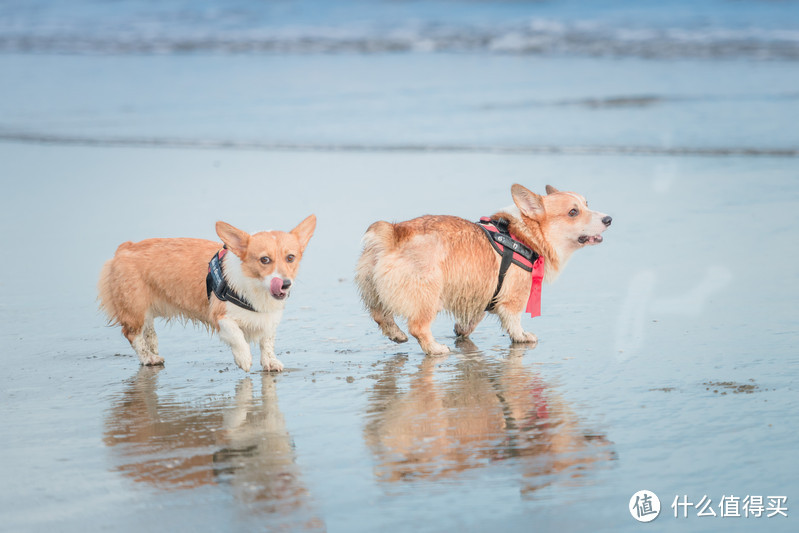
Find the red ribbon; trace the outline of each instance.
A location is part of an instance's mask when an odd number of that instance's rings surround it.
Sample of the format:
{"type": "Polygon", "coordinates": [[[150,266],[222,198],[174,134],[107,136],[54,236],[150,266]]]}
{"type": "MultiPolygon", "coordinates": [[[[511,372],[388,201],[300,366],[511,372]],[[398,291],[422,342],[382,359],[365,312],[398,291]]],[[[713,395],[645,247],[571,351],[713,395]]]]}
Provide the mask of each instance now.
{"type": "MultiPolygon", "coordinates": [[[[538,259],[531,265],[529,261],[518,253],[514,252],[514,259],[524,264],[532,267],[532,281],[530,294],[525,312],[528,312],[532,318],[536,317],[541,315],[541,299],[542,285],[544,274],[544,260],[543,256],[539,255],[538,259]]],[[[493,225],[485,225],[484,228],[492,232],[498,232],[498,229],[493,225]]],[[[490,217],[482,217],[481,221],[490,222],[490,217]]],[[[511,234],[512,239],[520,242],[515,235],[511,234]]],[[[497,245],[504,251],[504,246],[500,244],[497,245]]]]}
{"type": "Polygon", "coordinates": [[[544,257],[540,255],[533,265],[531,290],[527,305],[525,312],[529,313],[531,317],[536,317],[541,315],[541,301],[542,285],[544,274],[544,257]]]}

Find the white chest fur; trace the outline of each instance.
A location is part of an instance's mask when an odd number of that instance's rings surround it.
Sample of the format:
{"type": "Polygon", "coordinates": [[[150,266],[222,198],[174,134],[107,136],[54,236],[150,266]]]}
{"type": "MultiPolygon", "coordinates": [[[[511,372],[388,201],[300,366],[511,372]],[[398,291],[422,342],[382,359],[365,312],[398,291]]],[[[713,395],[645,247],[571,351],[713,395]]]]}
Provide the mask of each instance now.
{"type": "Polygon", "coordinates": [[[286,301],[274,298],[271,293],[267,282],[262,279],[245,276],[242,270],[240,258],[229,252],[223,259],[223,268],[226,279],[232,290],[247,300],[257,312],[249,311],[226,301],[226,316],[235,321],[242,330],[248,342],[259,341],[265,337],[274,338],[286,301]]]}

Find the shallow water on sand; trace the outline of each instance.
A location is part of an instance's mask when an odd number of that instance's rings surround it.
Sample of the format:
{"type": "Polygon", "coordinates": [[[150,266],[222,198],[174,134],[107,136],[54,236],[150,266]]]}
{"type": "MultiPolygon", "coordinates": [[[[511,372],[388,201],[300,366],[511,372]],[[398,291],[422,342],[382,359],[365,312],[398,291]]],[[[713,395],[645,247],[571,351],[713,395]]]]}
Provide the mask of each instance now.
{"type": "Polygon", "coordinates": [[[557,58],[510,55],[446,54],[244,56],[77,56],[0,54],[0,67],[12,82],[0,85],[0,139],[87,145],[301,150],[497,152],[564,153],[647,153],[724,155],[732,152],[799,155],[799,131],[794,127],[799,111],[799,72],[795,62],[734,60],[712,62],[691,60],[649,61],[637,58],[557,58]]]}
{"type": "Polygon", "coordinates": [[[632,494],[646,488],[661,497],[660,529],[680,531],[797,531],[797,345],[799,156],[799,3],[751,1],[585,2],[224,1],[30,2],[0,3],[0,168],[5,255],[0,264],[0,412],[2,427],[0,530],[353,531],[635,531],[644,528],[627,511],[632,494]],[[521,322],[541,340],[535,349],[511,345],[494,318],[481,323],[468,342],[456,342],[450,318],[440,316],[433,333],[454,351],[446,357],[424,357],[415,341],[397,346],[384,338],[361,307],[352,280],[361,234],[375,219],[402,220],[429,213],[476,219],[510,204],[509,187],[517,181],[541,193],[547,183],[586,195],[591,207],[614,216],[603,243],[577,253],[556,283],[543,289],[543,316],[521,322]],[[122,241],[159,237],[215,238],[214,222],[221,219],[250,231],[291,228],[312,212],[319,221],[279,328],[276,347],[284,373],[241,372],[226,346],[202,329],[156,322],[164,368],[141,368],[129,345],[96,309],[95,286],[100,267],[122,241]],[[721,498],[750,496],[787,497],[788,516],[721,518],[721,498]],[[708,497],[716,517],[675,516],[670,506],[677,496],[696,504],[708,497]]]}
{"type": "Polygon", "coordinates": [[[2,278],[1,333],[6,368],[0,380],[4,454],[0,460],[6,482],[0,490],[4,530],[169,529],[183,530],[471,530],[633,530],[639,527],[626,509],[631,495],[642,488],[659,494],[664,510],[656,523],[679,530],[794,530],[791,499],[797,492],[796,299],[799,291],[793,235],[799,198],[794,159],[359,153],[296,153],[1,145],[0,167],[8,182],[2,219],[9,245],[2,278]],[[433,332],[455,351],[450,357],[424,358],[415,342],[397,346],[383,338],[360,306],[351,280],[361,233],[375,219],[399,220],[426,213],[447,213],[474,219],[508,203],[513,181],[541,190],[546,182],[586,194],[591,206],[615,217],[602,245],[577,252],[558,282],[544,289],[542,317],[522,322],[541,339],[537,348],[512,347],[494,319],[480,325],[469,343],[455,343],[451,320],[440,316],[433,332]],[[222,343],[202,330],[157,324],[165,368],[142,368],[117,329],[106,326],[94,303],[96,274],[119,242],[155,236],[213,237],[213,221],[223,219],[248,229],[290,228],[311,212],[320,217],[277,336],[277,354],[287,367],[281,375],[240,372],[222,343]],[[716,507],[724,495],[787,495],[790,518],[673,518],[669,504],[683,493],[696,503],[706,494],[716,507]]]}

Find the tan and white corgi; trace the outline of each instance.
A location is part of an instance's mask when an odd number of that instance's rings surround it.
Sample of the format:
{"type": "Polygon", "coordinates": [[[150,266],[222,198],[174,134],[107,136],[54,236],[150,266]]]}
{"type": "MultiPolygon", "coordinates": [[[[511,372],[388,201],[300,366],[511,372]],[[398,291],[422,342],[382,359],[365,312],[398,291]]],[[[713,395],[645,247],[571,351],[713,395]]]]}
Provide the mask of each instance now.
{"type": "Polygon", "coordinates": [[[272,231],[249,234],[221,221],[216,223],[216,231],[224,245],[208,240],[182,238],[150,239],[135,243],[127,242],[119,246],[113,258],[103,265],[98,285],[100,305],[112,323],[121,325],[123,335],[128,339],[143,365],[161,365],[165,360],[159,356],[157,339],[153,323],[156,317],[185,319],[207,326],[231,347],[236,365],[248,372],[252,365],[250,342],[259,342],[263,370],[281,371],[284,367],[274,354],[274,340],[290,288],[294,282],[303,253],[315,229],[316,217],[312,214],[290,232],[272,231]]]}
{"type": "Polygon", "coordinates": [[[409,332],[418,340],[424,352],[431,355],[448,353],[450,348],[435,341],[430,326],[440,311],[447,311],[456,319],[455,332],[460,337],[468,337],[488,311],[497,315],[514,343],[537,343],[537,336],[522,329],[520,315],[535,291],[533,262],[541,268],[541,277],[548,282],[554,281],[576,249],[602,242],[602,233],[611,223],[611,216],[588,209],[584,196],[571,192],[561,192],[550,186],[546,186],[547,196],[541,196],[516,183],[511,189],[514,205],[499,211],[487,220],[487,225],[503,222],[512,240],[503,241],[508,248],[533,254],[529,261],[515,254],[508,259],[502,281],[498,283],[505,247],[492,244],[491,233],[476,223],[454,216],[424,216],[400,223],[377,221],[369,227],[363,239],[364,248],[357,265],[356,280],[363,301],[384,334],[394,342],[405,342],[408,338],[395,322],[394,316],[406,317],[409,332]]]}

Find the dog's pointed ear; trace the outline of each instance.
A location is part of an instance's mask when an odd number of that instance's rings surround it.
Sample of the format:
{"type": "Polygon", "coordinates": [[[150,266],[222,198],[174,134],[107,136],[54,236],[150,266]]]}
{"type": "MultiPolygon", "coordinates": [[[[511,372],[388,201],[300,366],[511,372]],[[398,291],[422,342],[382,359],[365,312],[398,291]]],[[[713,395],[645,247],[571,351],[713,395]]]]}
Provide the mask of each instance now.
{"type": "Polygon", "coordinates": [[[514,184],[511,189],[512,197],[515,203],[522,213],[529,218],[538,219],[544,212],[544,208],[541,195],[536,194],[519,184],[514,184]]]}
{"type": "Polygon", "coordinates": [[[316,216],[312,214],[305,219],[289,232],[298,238],[302,250],[303,252],[315,230],[316,224],[316,216]]]}
{"type": "Polygon", "coordinates": [[[246,252],[250,238],[249,234],[223,221],[218,221],[216,224],[216,230],[217,234],[226,246],[230,250],[239,257],[243,256],[246,252]]]}
{"type": "Polygon", "coordinates": [[[560,191],[550,185],[546,185],[546,192],[548,195],[551,194],[555,193],[560,192],[560,191]]]}

